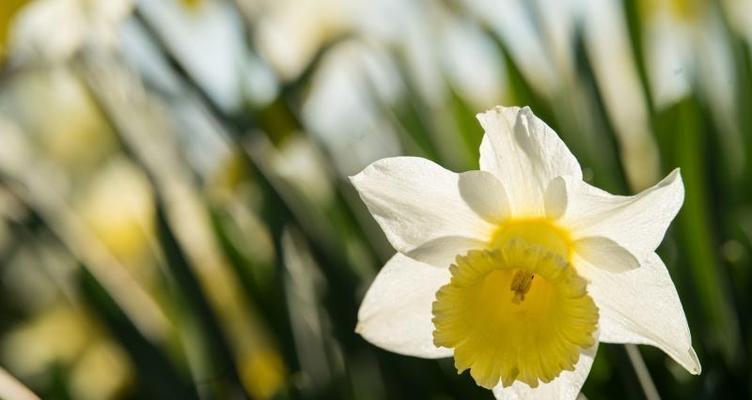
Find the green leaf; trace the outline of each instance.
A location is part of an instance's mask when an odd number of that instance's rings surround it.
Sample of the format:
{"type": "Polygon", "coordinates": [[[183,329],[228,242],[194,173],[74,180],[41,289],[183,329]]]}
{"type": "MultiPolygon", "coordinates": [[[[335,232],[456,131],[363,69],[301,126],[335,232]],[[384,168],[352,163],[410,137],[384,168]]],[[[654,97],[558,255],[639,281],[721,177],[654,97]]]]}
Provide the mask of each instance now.
{"type": "MultiPolygon", "coordinates": [[[[707,143],[709,139],[706,123],[702,118],[697,102],[693,99],[689,98],[657,114],[658,138],[665,165],[680,166],[686,192],[684,205],[677,218],[678,236],[681,246],[679,262],[689,265],[698,296],[681,296],[684,301],[695,297],[701,308],[697,314],[690,307],[690,315],[695,314],[692,325],[695,333],[700,329],[710,340],[706,343],[713,349],[721,349],[728,364],[733,365],[739,362],[741,343],[740,332],[731,294],[729,278],[725,269],[721,266],[717,252],[719,247],[718,238],[711,233],[718,229],[713,223],[709,193],[708,161],[706,157],[707,143]],[[704,324],[696,323],[700,319],[704,324]]],[[[673,275],[678,272],[670,269],[673,275]]]]}
{"type": "Polygon", "coordinates": [[[175,367],[158,347],[143,336],[138,329],[102,286],[86,268],[80,268],[79,277],[81,291],[89,306],[102,320],[112,335],[124,349],[134,365],[139,382],[139,390],[153,399],[198,400],[199,396],[196,390],[175,367]]]}
{"type": "Polygon", "coordinates": [[[248,398],[242,383],[232,350],[221,327],[217,316],[211,306],[195,274],[194,269],[176,237],[167,219],[164,204],[161,199],[157,196],[156,207],[156,223],[157,237],[168,267],[184,302],[195,316],[206,339],[211,361],[216,372],[216,378],[211,384],[219,394],[225,396],[237,396],[237,398],[248,398]]]}

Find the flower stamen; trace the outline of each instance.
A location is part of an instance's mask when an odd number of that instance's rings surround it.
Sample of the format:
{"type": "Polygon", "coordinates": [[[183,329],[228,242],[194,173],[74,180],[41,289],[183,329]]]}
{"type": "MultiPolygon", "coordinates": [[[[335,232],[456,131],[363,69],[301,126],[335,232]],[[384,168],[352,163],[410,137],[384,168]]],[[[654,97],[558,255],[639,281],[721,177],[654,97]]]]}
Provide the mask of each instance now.
{"type": "Polygon", "coordinates": [[[524,301],[525,295],[530,289],[533,280],[535,276],[535,274],[519,270],[518,270],[513,277],[512,282],[510,286],[510,290],[514,292],[514,296],[512,300],[513,304],[519,304],[524,301]]]}

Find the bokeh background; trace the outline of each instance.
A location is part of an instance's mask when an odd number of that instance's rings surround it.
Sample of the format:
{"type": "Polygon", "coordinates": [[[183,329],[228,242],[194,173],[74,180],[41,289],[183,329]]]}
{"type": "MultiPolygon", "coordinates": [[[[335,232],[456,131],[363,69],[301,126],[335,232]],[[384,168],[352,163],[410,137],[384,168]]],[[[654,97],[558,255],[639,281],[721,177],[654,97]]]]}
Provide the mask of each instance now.
{"type": "Polygon", "coordinates": [[[399,356],[377,349],[353,333],[358,305],[374,276],[393,251],[346,179],[377,158],[402,154],[428,157],[455,171],[475,169],[482,132],[473,115],[495,105],[527,105],[559,133],[583,165],[587,180],[616,194],[631,194],[653,184],[675,167],[681,167],[686,189],[685,205],[659,250],[679,291],[704,371],[692,377],[660,351],[647,347],[602,345],[583,392],[588,399],[737,399],[752,397],[752,329],[752,0],[643,0],[1,0],[0,15],[0,395],[10,399],[34,399],[22,386],[47,399],[492,399],[490,392],[477,388],[467,374],[457,376],[451,360],[430,361],[399,356]]]}

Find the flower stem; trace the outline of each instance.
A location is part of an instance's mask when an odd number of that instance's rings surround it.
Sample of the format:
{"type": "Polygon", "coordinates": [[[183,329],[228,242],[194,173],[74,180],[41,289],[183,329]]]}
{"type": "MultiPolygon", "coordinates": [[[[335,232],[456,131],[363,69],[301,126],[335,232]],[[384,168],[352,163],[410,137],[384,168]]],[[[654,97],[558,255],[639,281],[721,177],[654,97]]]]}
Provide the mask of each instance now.
{"type": "Polygon", "coordinates": [[[636,344],[624,344],[625,348],[630,361],[634,369],[639,382],[647,400],[661,400],[657,390],[638,348],[636,344]]]}

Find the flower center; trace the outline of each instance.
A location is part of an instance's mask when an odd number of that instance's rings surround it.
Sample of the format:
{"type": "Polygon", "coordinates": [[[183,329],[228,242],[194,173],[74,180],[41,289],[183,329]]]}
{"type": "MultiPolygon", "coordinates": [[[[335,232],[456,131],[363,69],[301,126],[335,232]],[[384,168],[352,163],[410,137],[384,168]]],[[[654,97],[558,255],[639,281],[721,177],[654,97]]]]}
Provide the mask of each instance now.
{"type": "Polygon", "coordinates": [[[545,218],[531,218],[524,219],[511,220],[501,224],[492,237],[491,242],[491,248],[501,249],[513,240],[521,240],[531,245],[536,245],[544,248],[549,251],[569,261],[574,250],[574,244],[568,232],[556,225],[551,221],[545,218]]]}
{"type": "Polygon", "coordinates": [[[567,261],[571,253],[572,242],[566,233],[545,220],[526,220],[503,224],[494,236],[489,249],[471,251],[458,257],[450,269],[452,277],[449,283],[439,289],[433,304],[434,341],[435,345],[454,349],[455,364],[459,372],[469,369],[471,375],[480,386],[492,388],[500,383],[507,387],[517,379],[535,388],[541,382],[550,382],[564,370],[573,370],[581,351],[593,345],[598,316],[598,310],[586,289],[587,283],[567,261]]]}

